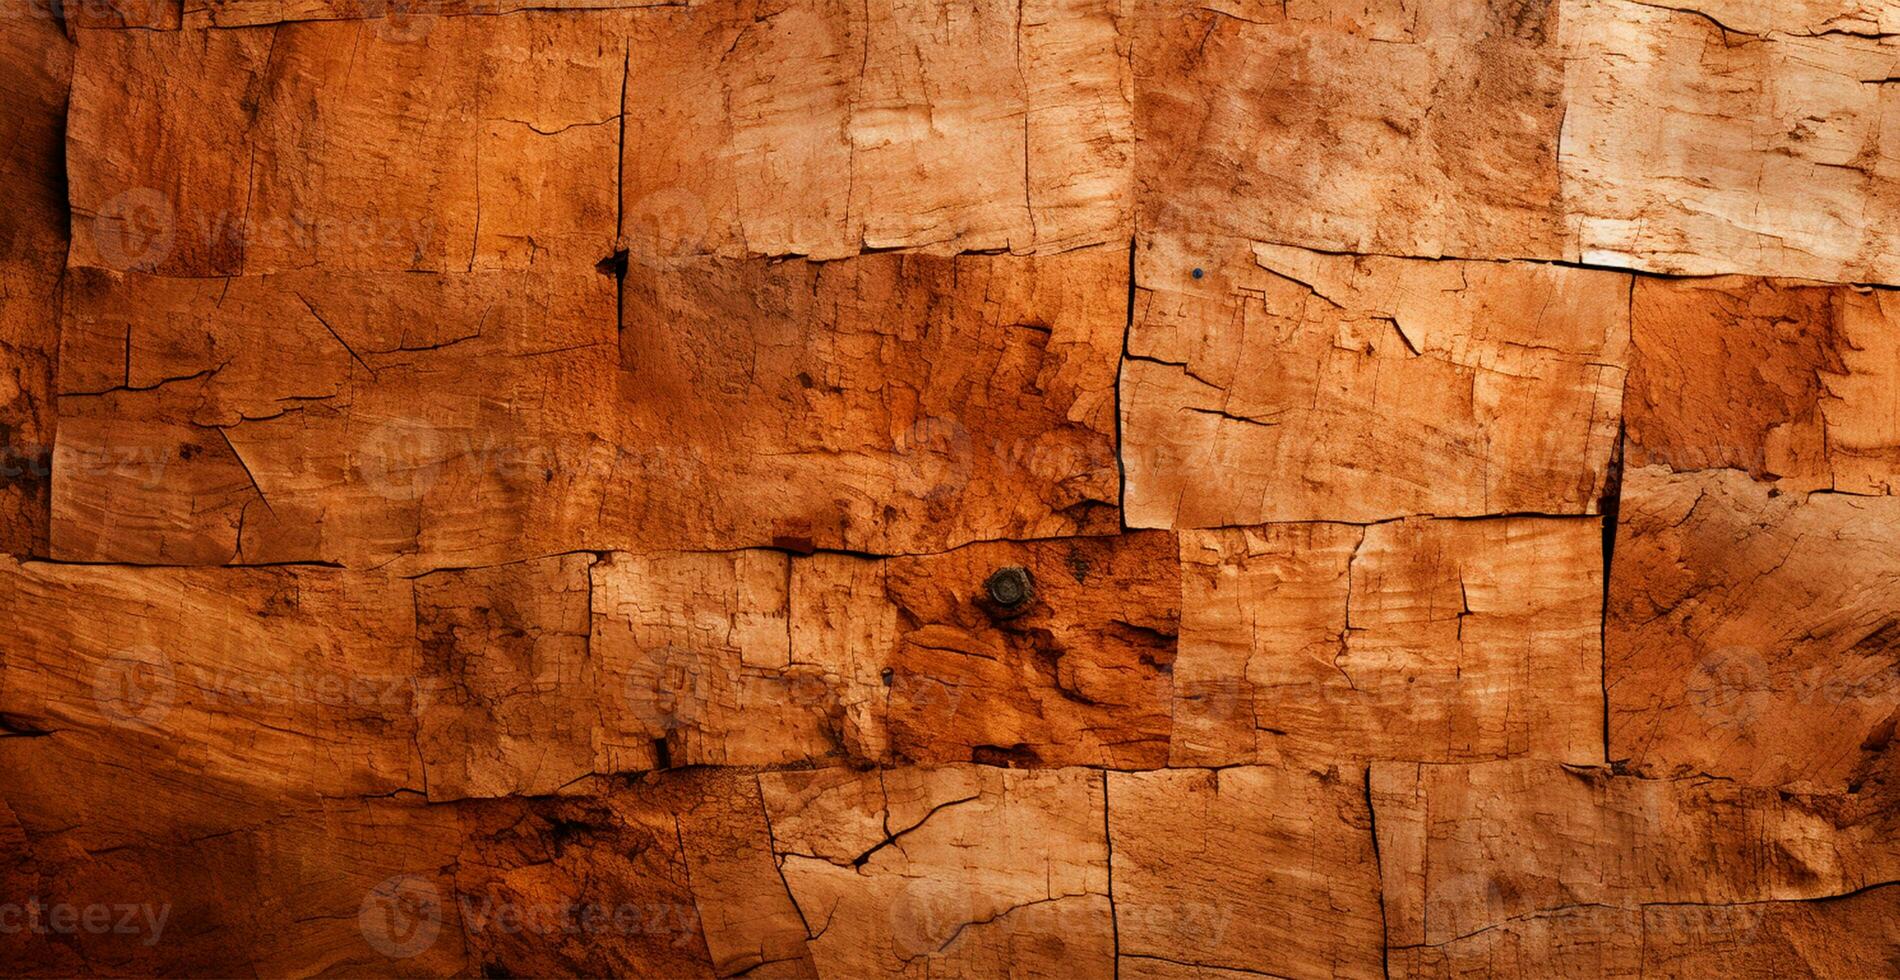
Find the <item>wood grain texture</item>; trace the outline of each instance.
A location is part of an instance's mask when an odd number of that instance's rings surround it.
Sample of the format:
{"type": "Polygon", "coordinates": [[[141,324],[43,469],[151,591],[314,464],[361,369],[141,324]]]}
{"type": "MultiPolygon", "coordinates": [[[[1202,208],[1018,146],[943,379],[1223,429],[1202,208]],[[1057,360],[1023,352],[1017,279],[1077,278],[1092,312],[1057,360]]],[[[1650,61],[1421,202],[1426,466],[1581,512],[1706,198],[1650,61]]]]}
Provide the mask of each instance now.
{"type": "Polygon", "coordinates": [[[1872,0],[18,0],[0,22],[0,622],[0,972],[25,976],[621,976],[665,978],[1866,977],[1900,974],[1899,340],[1900,7],[1872,0]]]}
{"type": "Polygon", "coordinates": [[[1414,514],[1594,513],[1616,437],[1629,334],[1628,276],[1538,263],[1435,262],[1331,255],[1228,238],[1157,238],[1143,243],[1137,258],[1137,294],[1121,383],[1127,518],[1130,526],[1188,528],[1315,520],[1367,522],[1414,514]]]}

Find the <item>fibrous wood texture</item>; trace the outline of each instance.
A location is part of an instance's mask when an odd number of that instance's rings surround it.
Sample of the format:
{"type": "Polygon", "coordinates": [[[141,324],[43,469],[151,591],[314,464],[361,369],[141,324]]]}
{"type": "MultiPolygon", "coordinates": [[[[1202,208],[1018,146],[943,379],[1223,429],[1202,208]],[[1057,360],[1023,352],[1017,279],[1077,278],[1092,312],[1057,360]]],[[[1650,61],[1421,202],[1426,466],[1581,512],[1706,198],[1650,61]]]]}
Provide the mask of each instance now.
{"type": "Polygon", "coordinates": [[[0,53],[0,673],[0,974],[867,977],[1892,976],[1900,964],[1900,5],[1873,0],[5,0],[0,53]]]}

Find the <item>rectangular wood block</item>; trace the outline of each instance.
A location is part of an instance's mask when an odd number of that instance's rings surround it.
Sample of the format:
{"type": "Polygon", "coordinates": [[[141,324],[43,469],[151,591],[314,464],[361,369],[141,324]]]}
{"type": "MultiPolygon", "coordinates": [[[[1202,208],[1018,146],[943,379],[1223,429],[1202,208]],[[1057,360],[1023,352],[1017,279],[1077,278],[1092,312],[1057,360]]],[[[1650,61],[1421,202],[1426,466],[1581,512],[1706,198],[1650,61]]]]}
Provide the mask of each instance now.
{"type": "Polygon", "coordinates": [[[1176,668],[1172,765],[1335,763],[1402,759],[1437,762],[1514,758],[1594,762],[1602,759],[1600,521],[1593,519],[1503,518],[1477,521],[1413,520],[1372,525],[1300,524],[1182,533],[1182,632],[1176,668]]]}
{"type": "Polygon", "coordinates": [[[1121,383],[1127,523],[1135,527],[1211,527],[1308,520],[1373,521],[1411,515],[1462,516],[1508,513],[1595,514],[1616,437],[1628,339],[1629,276],[1536,263],[1431,262],[1331,255],[1220,238],[1158,235],[1138,243],[1136,306],[1121,383]]]}

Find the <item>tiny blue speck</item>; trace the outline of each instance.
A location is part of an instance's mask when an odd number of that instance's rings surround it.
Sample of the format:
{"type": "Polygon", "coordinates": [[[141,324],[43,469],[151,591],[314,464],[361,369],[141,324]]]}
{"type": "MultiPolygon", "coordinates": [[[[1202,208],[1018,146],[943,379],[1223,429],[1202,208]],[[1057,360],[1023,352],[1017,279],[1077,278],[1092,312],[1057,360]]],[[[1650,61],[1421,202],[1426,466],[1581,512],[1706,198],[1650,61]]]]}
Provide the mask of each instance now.
{"type": "Polygon", "coordinates": [[[1204,277],[1204,269],[1196,267],[1192,271],[1192,276],[1196,279],[1200,279],[1204,277]]]}

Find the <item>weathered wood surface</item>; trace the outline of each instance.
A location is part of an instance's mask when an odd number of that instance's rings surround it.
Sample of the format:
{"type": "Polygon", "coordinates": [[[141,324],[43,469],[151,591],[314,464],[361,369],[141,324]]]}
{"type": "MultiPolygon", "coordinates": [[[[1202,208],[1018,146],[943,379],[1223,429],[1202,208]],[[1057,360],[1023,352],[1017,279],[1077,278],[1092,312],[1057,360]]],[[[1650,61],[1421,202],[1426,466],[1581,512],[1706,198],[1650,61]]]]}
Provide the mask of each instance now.
{"type": "Polygon", "coordinates": [[[1214,0],[20,0],[0,21],[0,622],[0,960],[10,974],[853,977],[1878,976],[1900,965],[1900,511],[1900,127],[1900,9],[1879,0],[1214,0]]]}

